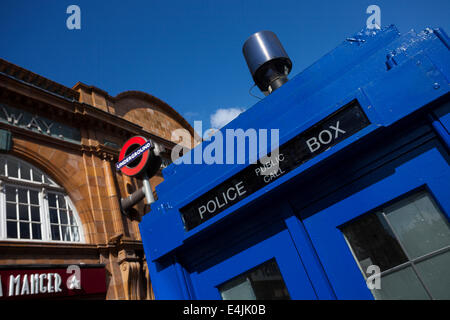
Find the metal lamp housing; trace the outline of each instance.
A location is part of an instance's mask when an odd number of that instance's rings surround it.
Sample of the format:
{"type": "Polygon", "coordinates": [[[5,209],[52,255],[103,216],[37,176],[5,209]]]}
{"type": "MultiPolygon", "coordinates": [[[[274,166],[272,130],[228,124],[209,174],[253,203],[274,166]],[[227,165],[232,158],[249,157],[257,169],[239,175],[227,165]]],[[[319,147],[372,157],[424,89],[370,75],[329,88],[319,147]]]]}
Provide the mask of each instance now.
{"type": "Polygon", "coordinates": [[[261,31],[254,34],[247,39],[243,46],[243,53],[250,72],[256,84],[263,93],[267,95],[280,87],[288,81],[287,75],[288,75],[292,68],[292,63],[289,57],[278,38],[272,31],[261,31]]]}

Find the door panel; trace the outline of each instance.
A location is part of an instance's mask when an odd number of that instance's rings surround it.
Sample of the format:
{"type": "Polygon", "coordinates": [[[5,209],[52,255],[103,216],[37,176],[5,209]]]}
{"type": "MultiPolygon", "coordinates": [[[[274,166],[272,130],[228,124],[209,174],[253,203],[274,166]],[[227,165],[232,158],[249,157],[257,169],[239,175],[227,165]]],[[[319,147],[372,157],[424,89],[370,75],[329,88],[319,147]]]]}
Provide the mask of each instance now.
{"type": "MultiPolygon", "coordinates": [[[[196,299],[222,299],[218,287],[226,283],[230,280],[272,259],[275,259],[291,299],[316,299],[316,296],[304,269],[297,251],[287,230],[284,230],[255,245],[200,273],[195,272],[190,274],[192,285],[196,299]]],[[[246,290],[246,283],[241,283],[242,290],[246,290]]]]}
{"type": "Polygon", "coordinates": [[[313,215],[303,220],[304,225],[309,235],[321,263],[338,299],[373,299],[373,295],[367,287],[364,277],[344,236],[340,229],[344,225],[393,201],[415,190],[425,189],[435,200],[448,222],[450,209],[450,172],[448,164],[443,155],[436,149],[431,149],[396,167],[392,174],[313,215]]]}

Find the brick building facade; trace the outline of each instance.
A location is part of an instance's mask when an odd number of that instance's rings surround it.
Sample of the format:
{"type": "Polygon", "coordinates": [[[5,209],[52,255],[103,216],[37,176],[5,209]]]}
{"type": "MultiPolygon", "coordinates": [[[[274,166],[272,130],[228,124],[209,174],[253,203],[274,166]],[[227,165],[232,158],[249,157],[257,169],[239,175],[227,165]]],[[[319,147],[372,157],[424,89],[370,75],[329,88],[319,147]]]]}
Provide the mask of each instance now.
{"type": "MultiPolygon", "coordinates": [[[[103,90],[79,82],[71,89],[6,61],[0,59],[0,129],[3,134],[4,147],[0,154],[0,271],[13,269],[22,270],[22,282],[30,280],[23,272],[22,268],[45,270],[77,265],[83,270],[91,268],[105,270],[105,290],[93,290],[91,295],[80,292],[74,296],[113,299],[152,299],[153,295],[138,227],[141,216],[150,209],[143,200],[126,213],[121,209],[120,199],[128,196],[143,185],[140,180],[123,175],[115,170],[120,146],[131,136],[140,135],[152,140],[163,150],[164,164],[170,163],[170,151],[176,143],[171,136],[172,131],[179,128],[186,129],[193,136],[193,130],[186,120],[167,104],[152,95],[143,92],[127,91],[113,97],[103,90]]],[[[3,275],[3,297],[16,290],[22,298],[32,293],[17,282],[14,290],[10,288],[18,278],[7,279],[3,275]]],[[[50,283],[50,279],[61,278],[49,272],[45,278],[49,285],[41,284],[40,297],[52,297],[55,290],[50,283]]],[[[153,188],[163,180],[160,171],[150,180],[153,188]]]]}

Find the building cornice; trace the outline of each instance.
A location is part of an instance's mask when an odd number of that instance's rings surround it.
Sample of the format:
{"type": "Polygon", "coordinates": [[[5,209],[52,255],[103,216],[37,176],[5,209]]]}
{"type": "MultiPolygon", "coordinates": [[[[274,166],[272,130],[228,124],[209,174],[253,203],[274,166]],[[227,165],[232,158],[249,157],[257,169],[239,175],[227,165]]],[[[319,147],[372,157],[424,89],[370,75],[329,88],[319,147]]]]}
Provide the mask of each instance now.
{"type": "Polygon", "coordinates": [[[69,100],[79,100],[79,92],[70,88],[60,84],[14,64],[5,60],[0,58],[0,73],[11,77],[17,80],[45,91],[50,92],[57,95],[69,100]]]}
{"type": "Polygon", "coordinates": [[[6,97],[14,100],[18,103],[24,103],[29,109],[33,109],[38,112],[43,113],[47,116],[50,113],[44,108],[56,108],[56,114],[61,118],[66,118],[70,124],[75,123],[77,127],[95,127],[114,132],[120,136],[128,137],[134,135],[140,135],[147,136],[153,140],[167,147],[173,147],[175,143],[144,130],[141,126],[88,104],[73,100],[70,101],[62,96],[56,95],[51,92],[43,90],[39,87],[30,84],[0,72],[0,97],[6,97]]]}

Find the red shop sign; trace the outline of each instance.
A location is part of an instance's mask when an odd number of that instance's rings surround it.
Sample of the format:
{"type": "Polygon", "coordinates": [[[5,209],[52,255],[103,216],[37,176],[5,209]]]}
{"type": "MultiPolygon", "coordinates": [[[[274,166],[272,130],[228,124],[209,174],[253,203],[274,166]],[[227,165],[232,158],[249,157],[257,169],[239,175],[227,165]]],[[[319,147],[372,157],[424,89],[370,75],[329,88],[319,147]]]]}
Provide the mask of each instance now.
{"type": "Polygon", "coordinates": [[[106,293],[106,275],[104,265],[41,265],[37,266],[33,265],[13,265],[11,266],[0,266],[0,300],[5,299],[21,299],[50,298],[78,296],[96,295],[100,296],[106,293]]]}

